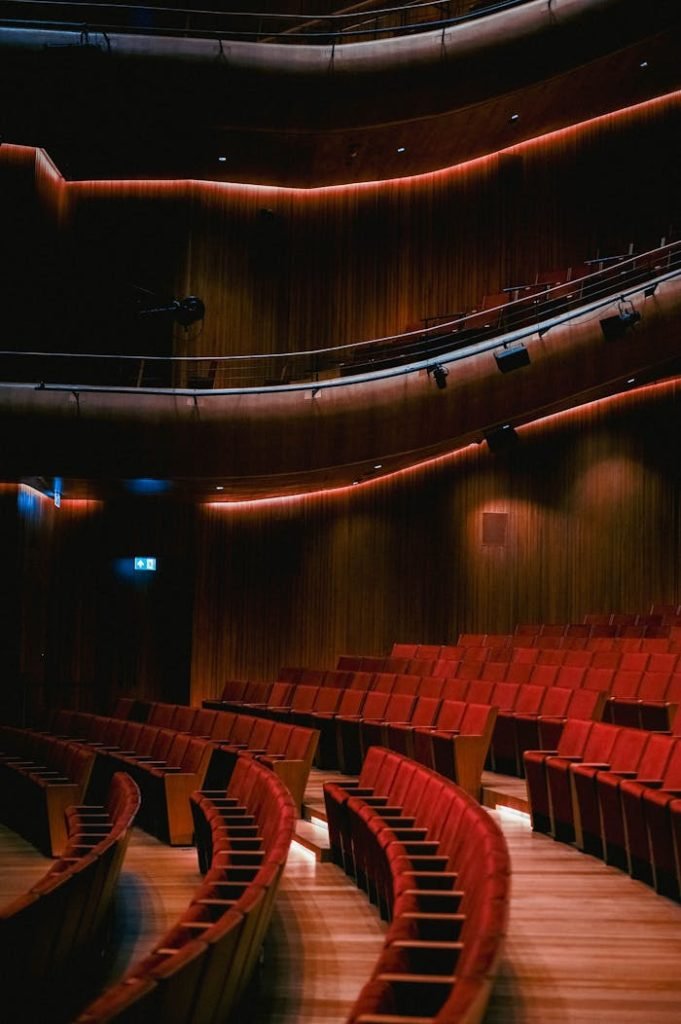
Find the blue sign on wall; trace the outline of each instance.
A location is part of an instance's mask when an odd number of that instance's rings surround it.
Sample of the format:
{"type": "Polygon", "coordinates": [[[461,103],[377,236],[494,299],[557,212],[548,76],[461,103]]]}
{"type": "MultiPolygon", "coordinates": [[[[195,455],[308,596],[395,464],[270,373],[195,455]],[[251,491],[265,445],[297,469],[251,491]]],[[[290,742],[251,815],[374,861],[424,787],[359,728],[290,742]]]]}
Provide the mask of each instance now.
{"type": "Polygon", "coordinates": [[[137,571],[156,571],[156,557],[139,556],[135,556],[134,561],[134,569],[137,571]]]}

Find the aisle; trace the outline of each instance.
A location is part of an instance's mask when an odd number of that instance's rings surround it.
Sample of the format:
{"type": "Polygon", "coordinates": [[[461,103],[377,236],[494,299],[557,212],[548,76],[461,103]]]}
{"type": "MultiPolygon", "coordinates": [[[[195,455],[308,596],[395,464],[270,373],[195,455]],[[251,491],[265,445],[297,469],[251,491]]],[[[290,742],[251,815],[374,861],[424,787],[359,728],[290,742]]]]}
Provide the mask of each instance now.
{"type": "Polygon", "coordinates": [[[676,1024],[681,1018],[681,907],[597,859],[531,831],[527,816],[502,809],[492,812],[504,831],[511,853],[513,876],[510,926],[502,965],[484,1021],[488,1024],[654,1024],[676,1024]]]}

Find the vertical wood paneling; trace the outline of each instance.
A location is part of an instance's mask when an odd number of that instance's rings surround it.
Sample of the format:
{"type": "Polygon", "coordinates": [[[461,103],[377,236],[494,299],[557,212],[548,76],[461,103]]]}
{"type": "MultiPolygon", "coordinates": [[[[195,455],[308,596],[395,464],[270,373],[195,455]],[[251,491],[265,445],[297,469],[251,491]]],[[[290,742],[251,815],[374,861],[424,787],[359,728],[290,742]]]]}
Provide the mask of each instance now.
{"type": "Polygon", "coordinates": [[[193,594],[192,554],[188,545],[193,514],[192,506],[151,500],[64,501],[58,510],[49,499],[22,487],[19,504],[19,542],[21,574],[19,631],[13,646],[18,647],[26,710],[31,713],[44,706],[74,706],[106,713],[118,694],[132,692],[151,699],[187,701],[193,594]],[[158,560],[158,573],[135,573],[132,569],[133,555],[155,555],[158,560]]]}
{"type": "Polygon", "coordinates": [[[282,664],[333,666],[339,653],[386,653],[393,641],[451,642],[461,630],[507,632],[519,621],[574,621],[591,611],[644,609],[651,600],[679,601],[678,554],[680,469],[669,439],[681,428],[681,402],[676,385],[662,385],[555,417],[521,431],[521,444],[506,456],[491,456],[485,444],[448,460],[358,489],[290,501],[234,506],[204,505],[197,517],[197,572],[192,671],[192,700],[217,693],[225,677],[273,678],[282,664]],[[482,517],[484,512],[504,512],[508,517],[506,544],[483,544],[482,517]]]}
{"type": "Polygon", "coordinates": [[[99,351],[170,351],[193,354],[292,351],[352,342],[401,331],[425,317],[477,307],[483,295],[534,281],[537,271],[570,265],[577,269],[585,259],[627,252],[630,242],[641,252],[679,228],[680,200],[673,169],[681,121],[681,100],[675,96],[582,124],[447,171],[374,184],[303,190],[193,182],[88,182],[51,185],[52,201],[60,206],[58,242],[33,244],[44,235],[45,168],[34,169],[27,150],[3,146],[0,152],[0,183],[8,203],[5,226],[6,246],[21,253],[28,243],[31,253],[10,268],[11,286],[24,300],[3,320],[7,338],[21,334],[28,343],[99,351]],[[199,294],[208,306],[205,323],[186,332],[163,323],[136,325],[124,314],[135,285],[165,297],[199,294]],[[33,173],[38,173],[40,198],[30,194],[33,173]]]}

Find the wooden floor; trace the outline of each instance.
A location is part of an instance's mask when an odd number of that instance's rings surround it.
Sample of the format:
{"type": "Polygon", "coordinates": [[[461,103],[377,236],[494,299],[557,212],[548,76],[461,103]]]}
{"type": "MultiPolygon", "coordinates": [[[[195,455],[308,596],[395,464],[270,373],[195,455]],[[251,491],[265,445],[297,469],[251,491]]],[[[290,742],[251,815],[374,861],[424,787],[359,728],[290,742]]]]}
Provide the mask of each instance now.
{"type": "MultiPolygon", "coordinates": [[[[487,1024],[676,1024],[681,1021],[681,908],[621,872],[564,845],[531,832],[528,818],[514,810],[493,810],[509,842],[514,877],[510,927],[503,961],[485,1020],[487,1024]]],[[[312,854],[293,844],[285,872],[259,978],[238,1016],[239,1024],[342,1024],[382,947],[384,928],[373,908],[334,865],[317,862],[312,854]]],[[[145,954],[183,911],[199,879],[193,849],[171,849],[135,829],[121,878],[116,936],[119,947],[111,968],[112,981],[145,954]]],[[[45,871],[48,862],[7,829],[0,829],[0,897],[5,903],[45,871]]],[[[321,773],[314,773],[305,798],[309,813],[321,812],[321,773]]],[[[492,780],[495,790],[508,790],[513,798],[521,797],[518,781],[492,780]]]]}

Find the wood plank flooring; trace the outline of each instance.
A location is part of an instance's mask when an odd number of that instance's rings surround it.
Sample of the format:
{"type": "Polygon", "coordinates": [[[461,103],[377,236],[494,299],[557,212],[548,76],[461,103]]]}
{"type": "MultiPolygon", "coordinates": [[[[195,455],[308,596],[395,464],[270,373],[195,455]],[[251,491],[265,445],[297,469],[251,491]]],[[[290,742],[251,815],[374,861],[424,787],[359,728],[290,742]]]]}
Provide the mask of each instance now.
{"type": "MultiPolygon", "coordinates": [[[[681,1019],[681,908],[617,870],[549,838],[531,833],[527,816],[501,809],[494,812],[509,842],[514,876],[509,935],[485,1024],[639,1024],[677,1024],[681,1019]]],[[[385,927],[365,898],[333,864],[317,862],[312,854],[294,844],[286,867],[259,977],[238,1017],[239,1024],[341,1024],[380,953],[385,927]]],[[[150,950],[186,907],[199,880],[194,849],[170,849],[139,830],[134,830],[121,878],[115,941],[119,946],[111,964],[110,981],[150,950]]],[[[0,828],[0,900],[7,902],[43,874],[49,862],[8,830],[0,828]]],[[[321,784],[330,773],[313,772],[305,803],[312,812],[321,811],[321,784]]],[[[499,792],[505,782],[491,779],[499,792]]]]}

